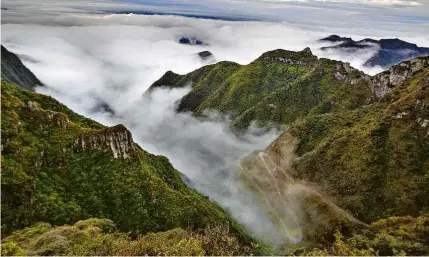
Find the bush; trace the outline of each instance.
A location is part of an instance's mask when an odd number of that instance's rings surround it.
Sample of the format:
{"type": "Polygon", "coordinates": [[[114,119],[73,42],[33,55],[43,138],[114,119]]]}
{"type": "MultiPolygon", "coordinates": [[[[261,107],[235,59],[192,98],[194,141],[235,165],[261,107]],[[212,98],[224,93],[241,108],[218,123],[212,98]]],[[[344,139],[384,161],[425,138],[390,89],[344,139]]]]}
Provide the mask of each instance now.
{"type": "Polygon", "coordinates": [[[415,218],[409,217],[394,217],[380,220],[374,223],[369,227],[365,229],[355,231],[350,235],[344,235],[337,231],[335,234],[335,239],[331,246],[323,249],[319,248],[310,249],[302,252],[305,255],[328,255],[351,256],[369,256],[373,255],[382,256],[397,255],[401,256],[405,255],[422,256],[429,254],[429,216],[422,216],[415,218]]]}
{"type": "Polygon", "coordinates": [[[79,221],[72,226],[68,225],[53,227],[45,223],[40,223],[28,228],[15,232],[4,240],[2,251],[2,255],[41,255],[45,256],[54,255],[107,256],[111,255],[136,256],[167,256],[178,255],[185,256],[208,255],[248,255],[252,253],[251,248],[241,244],[240,240],[231,233],[227,223],[220,223],[211,225],[197,231],[189,231],[179,228],[174,229],[163,232],[151,233],[139,236],[134,241],[129,234],[117,232],[115,224],[111,220],[92,218],[87,220],[79,221]]]}

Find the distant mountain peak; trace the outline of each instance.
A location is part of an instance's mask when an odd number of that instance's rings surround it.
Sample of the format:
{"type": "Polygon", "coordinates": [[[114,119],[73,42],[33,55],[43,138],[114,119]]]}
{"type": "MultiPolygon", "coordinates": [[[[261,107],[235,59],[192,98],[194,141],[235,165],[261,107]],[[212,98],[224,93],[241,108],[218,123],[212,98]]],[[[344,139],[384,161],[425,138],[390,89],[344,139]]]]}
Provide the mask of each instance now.
{"type": "Polygon", "coordinates": [[[181,44],[194,45],[206,45],[206,43],[205,43],[201,40],[195,37],[190,37],[182,36],[179,40],[178,42],[181,44]]]}
{"type": "Polygon", "coordinates": [[[137,146],[134,142],[131,133],[124,125],[120,124],[115,126],[111,127],[104,128],[100,130],[86,134],[81,136],[76,139],[74,145],[75,149],[83,151],[88,149],[91,150],[106,150],[111,151],[114,158],[128,158],[135,153],[137,146]]]}
{"type": "Polygon", "coordinates": [[[305,48],[305,50],[304,48],[302,52],[308,53],[312,54],[312,52],[310,48],[308,47],[305,48]]]}
{"type": "Polygon", "coordinates": [[[346,37],[342,37],[338,35],[331,35],[325,38],[320,39],[319,41],[323,41],[336,42],[353,41],[351,38],[346,37]]]}
{"type": "Polygon", "coordinates": [[[335,45],[323,47],[320,49],[324,51],[329,50],[344,51],[342,52],[353,53],[359,51],[359,49],[367,49],[371,48],[374,49],[375,53],[371,58],[366,61],[365,66],[371,67],[376,66],[380,66],[384,68],[388,68],[397,63],[421,56],[425,56],[429,55],[429,48],[419,47],[416,44],[407,42],[397,38],[383,39],[378,40],[367,38],[357,41],[347,37],[341,37],[337,35],[331,35],[318,41],[325,42],[335,43],[335,45]]]}
{"type": "Polygon", "coordinates": [[[205,50],[207,51],[202,51],[197,53],[197,55],[202,59],[200,60],[206,61],[210,61],[214,62],[215,60],[213,53],[210,53],[212,52],[205,50]]]}

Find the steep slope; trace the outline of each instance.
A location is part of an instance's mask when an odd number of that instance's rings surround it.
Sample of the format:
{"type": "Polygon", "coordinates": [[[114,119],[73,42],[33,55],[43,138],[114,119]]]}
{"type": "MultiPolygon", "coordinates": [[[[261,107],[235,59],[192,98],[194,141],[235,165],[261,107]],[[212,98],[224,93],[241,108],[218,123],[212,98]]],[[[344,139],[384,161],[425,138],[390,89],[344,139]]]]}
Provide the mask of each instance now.
{"type": "Polygon", "coordinates": [[[425,255],[429,253],[427,232],[428,226],[429,202],[427,198],[429,183],[429,57],[420,57],[394,66],[388,70],[373,77],[367,77],[367,85],[373,93],[372,99],[369,103],[353,108],[336,109],[322,114],[310,113],[289,124],[289,128],[266,149],[252,154],[243,160],[238,173],[259,196],[261,201],[273,215],[274,219],[287,231],[286,235],[292,239],[302,238],[301,242],[292,248],[286,248],[285,254],[302,255],[425,255]]]}
{"type": "MultiPolygon", "coordinates": [[[[203,115],[205,110],[213,110],[231,114],[235,128],[245,128],[255,120],[261,125],[273,123],[284,125],[289,128],[264,151],[254,153],[244,160],[238,173],[244,180],[260,197],[261,203],[266,204],[267,208],[292,242],[301,239],[332,246],[335,229],[345,232],[348,242],[341,242],[353,248],[353,240],[362,235],[367,235],[375,249],[383,247],[373,232],[372,227],[365,224],[387,218],[387,230],[398,231],[401,225],[390,220],[392,216],[421,216],[420,220],[428,220],[424,217],[429,211],[428,193],[429,161],[429,57],[420,57],[392,66],[389,70],[371,77],[351,68],[348,64],[314,57],[308,50],[296,53],[282,50],[267,52],[250,64],[245,66],[225,62],[205,67],[185,75],[179,75],[169,72],[152,86],[151,90],[164,86],[182,87],[190,84],[191,92],[182,99],[179,105],[179,111],[191,111],[196,115],[203,115]]],[[[414,252],[408,246],[413,243],[412,238],[400,248],[409,254],[427,250],[421,249],[414,252]]],[[[394,244],[396,232],[379,232],[394,240],[385,243],[394,244]]],[[[394,246],[390,245],[387,252],[394,254],[394,246]]],[[[376,254],[369,249],[366,254],[376,254]]],[[[425,237],[419,234],[421,243],[425,237]]]]}
{"type": "Polygon", "coordinates": [[[318,59],[308,48],[300,52],[293,52],[279,49],[265,53],[255,61],[244,66],[229,62],[222,62],[204,67],[185,75],[177,75],[170,71],[152,85],[149,90],[153,90],[158,87],[180,87],[191,86],[193,90],[180,101],[177,111],[191,111],[197,115],[203,115],[205,110],[213,110],[228,114],[233,118],[233,126],[240,129],[248,127],[253,120],[263,126],[271,123],[280,124],[293,122],[297,118],[312,113],[324,113],[338,109],[352,109],[369,102],[373,96],[372,91],[367,87],[368,81],[365,74],[352,68],[347,64],[325,59],[318,59]]]}
{"type": "Polygon", "coordinates": [[[40,81],[21,61],[15,54],[9,51],[1,44],[1,77],[6,80],[27,89],[32,90],[37,86],[41,86],[43,85],[40,81]]]}
{"type": "Polygon", "coordinates": [[[337,35],[333,35],[319,40],[323,42],[337,43],[334,46],[322,47],[321,50],[334,50],[347,53],[352,53],[356,52],[360,49],[373,49],[377,53],[365,62],[365,66],[373,67],[374,66],[380,66],[384,68],[388,68],[397,63],[417,57],[429,55],[429,48],[423,47],[419,47],[415,44],[409,43],[396,38],[394,39],[384,39],[376,40],[369,38],[357,41],[346,37],[341,37],[337,35]]]}
{"type": "Polygon", "coordinates": [[[1,96],[2,144],[1,158],[2,188],[2,236],[8,235],[16,229],[20,229],[38,222],[47,222],[53,225],[70,224],[80,220],[95,217],[112,219],[122,231],[130,232],[134,235],[142,233],[161,231],[178,227],[192,229],[203,228],[211,224],[227,223],[233,233],[239,237],[242,242],[247,242],[248,238],[237,224],[217,206],[184,184],[179,174],[165,157],[152,155],[143,150],[133,142],[131,133],[123,126],[105,127],[89,119],[74,113],[51,97],[31,92],[2,80],[1,96]]]}
{"type": "Polygon", "coordinates": [[[397,215],[420,215],[429,211],[429,203],[427,199],[429,184],[429,78],[429,57],[415,59],[402,63],[372,78],[370,83],[376,83],[376,89],[388,85],[389,90],[381,90],[380,99],[370,104],[361,106],[353,110],[344,110],[321,115],[311,114],[294,122],[289,130],[282,135],[266,150],[277,165],[289,170],[297,179],[311,182],[319,186],[324,192],[333,197],[338,205],[348,210],[361,220],[370,221],[397,215]],[[291,162],[290,148],[292,147],[296,156],[291,162]],[[290,136],[296,139],[296,144],[291,144],[290,136]]]}
{"type": "Polygon", "coordinates": [[[316,247],[300,247],[292,251],[286,251],[285,255],[325,256],[427,256],[429,253],[429,238],[427,234],[429,230],[429,216],[415,218],[408,216],[406,217],[392,217],[387,219],[383,219],[373,223],[367,228],[361,230],[357,230],[344,234],[337,231],[334,236],[335,238],[332,244],[327,244],[316,247]]]}

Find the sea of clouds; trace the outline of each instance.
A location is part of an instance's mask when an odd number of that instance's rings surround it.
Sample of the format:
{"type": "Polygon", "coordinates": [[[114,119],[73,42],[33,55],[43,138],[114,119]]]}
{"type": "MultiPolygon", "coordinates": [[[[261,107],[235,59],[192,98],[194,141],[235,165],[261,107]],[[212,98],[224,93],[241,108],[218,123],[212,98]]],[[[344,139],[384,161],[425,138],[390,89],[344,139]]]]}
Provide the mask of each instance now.
{"type": "MultiPolygon", "coordinates": [[[[135,141],[150,153],[166,155],[174,166],[187,177],[189,184],[221,205],[257,237],[276,243],[281,242],[282,237],[264,211],[255,202],[252,195],[235,176],[233,171],[238,167],[239,160],[255,150],[263,149],[279,135],[280,131],[273,130],[263,132],[253,127],[245,134],[237,136],[228,129],[228,118],[213,113],[212,119],[201,121],[188,113],[175,113],[175,104],[191,89],[157,89],[150,95],[143,95],[150,85],[169,70],[182,74],[192,71],[208,63],[195,54],[206,49],[213,53],[217,61],[233,61],[244,65],[249,63],[266,51],[280,48],[297,51],[309,46],[315,55],[350,62],[352,66],[371,74],[381,71],[380,67],[366,68],[362,64],[376,52],[376,48],[349,55],[331,51],[323,52],[318,49],[326,44],[316,42],[332,32],[297,27],[287,23],[272,23],[266,22],[206,20],[173,16],[63,14],[53,19],[40,17],[35,24],[3,24],[1,42],[11,51],[19,55],[25,64],[46,86],[37,88],[38,92],[51,95],[75,111],[107,125],[122,123],[132,131],[135,141]],[[188,45],[177,43],[182,36],[198,38],[207,44],[201,45],[188,45]]],[[[358,39],[371,36],[343,34],[358,39]]]]}

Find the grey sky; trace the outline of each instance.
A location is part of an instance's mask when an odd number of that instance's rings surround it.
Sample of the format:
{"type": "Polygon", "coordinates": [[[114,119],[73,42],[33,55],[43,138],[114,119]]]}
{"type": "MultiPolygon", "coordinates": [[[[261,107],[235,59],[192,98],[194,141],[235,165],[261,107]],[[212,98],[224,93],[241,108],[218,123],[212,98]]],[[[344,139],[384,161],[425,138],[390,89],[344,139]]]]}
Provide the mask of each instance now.
{"type": "Polygon", "coordinates": [[[148,87],[168,70],[184,74],[207,64],[195,54],[204,50],[212,52],[217,61],[227,60],[247,64],[266,51],[280,48],[297,51],[309,46],[317,56],[350,62],[353,67],[360,67],[374,53],[366,50],[358,54],[329,53],[319,50],[323,43],[316,40],[334,33],[359,39],[366,37],[396,37],[425,46],[429,46],[428,11],[427,1],[385,0],[303,0],[299,1],[261,0],[176,0],[139,1],[99,0],[2,0],[2,43],[11,51],[25,57],[24,62],[44,84],[37,91],[54,97],[75,111],[107,125],[122,123],[132,131],[135,140],[147,151],[167,156],[174,166],[189,178],[195,188],[230,211],[234,217],[257,237],[275,242],[283,236],[266,214],[255,205],[256,202],[229,170],[237,169],[239,160],[258,149],[264,149],[277,135],[276,131],[260,136],[260,131],[238,138],[227,129],[226,117],[215,115],[224,119],[201,121],[186,113],[177,114],[173,106],[189,89],[162,90],[147,97],[141,97],[148,87]],[[239,22],[156,15],[157,16],[114,14],[127,12],[140,13],[175,14],[214,17],[232,20],[261,20],[265,22],[243,21],[239,22]],[[208,44],[195,46],[178,43],[182,36],[197,37],[208,44]],[[116,115],[104,110],[102,105],[107,105],[116,115]]]}
{"type": "Polygon", "coordinates": [[[41,15],[54,17],[66,13],[109,13],[124,12],[190,15],[214,17],[225,19],[243,19],[293,23],[308,26],[320,25],[332,27],[388,30],[421,33],[429,33],[429,0],[201,0],[197,1],[185,0],[95,0],[88,1],[80,0],[46,0],[42,1],[26,0],[2,0],[2,23],[37,23],[41,15]]]}

